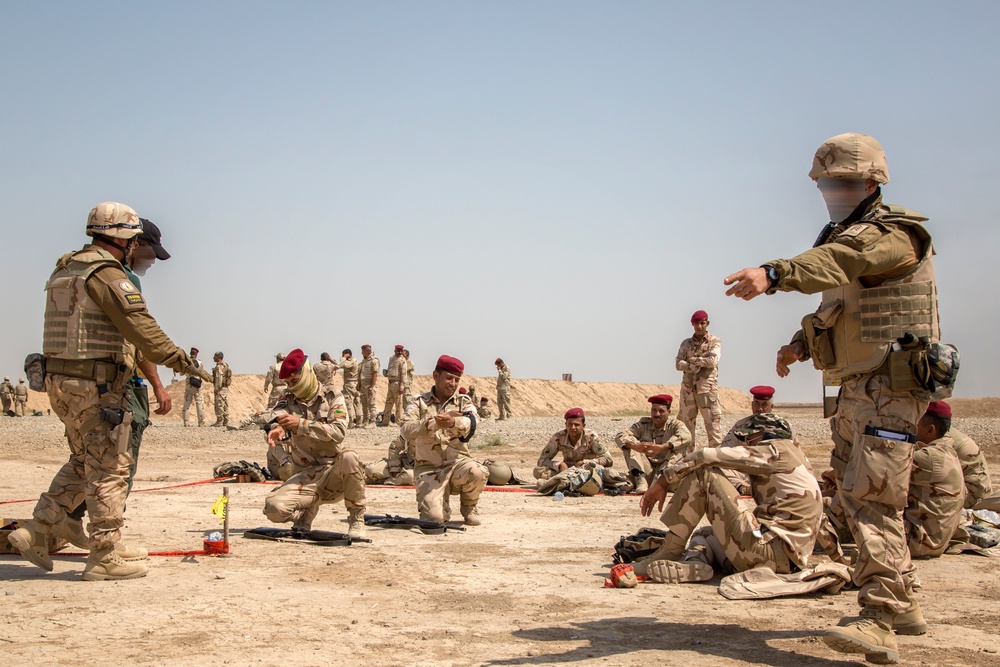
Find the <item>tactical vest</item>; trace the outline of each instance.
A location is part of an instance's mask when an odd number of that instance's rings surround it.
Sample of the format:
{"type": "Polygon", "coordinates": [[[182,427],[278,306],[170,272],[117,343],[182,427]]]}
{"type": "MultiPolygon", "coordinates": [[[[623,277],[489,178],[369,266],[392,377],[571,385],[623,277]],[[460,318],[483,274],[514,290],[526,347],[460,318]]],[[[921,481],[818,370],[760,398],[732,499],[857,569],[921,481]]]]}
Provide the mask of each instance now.
{"type": "Polygon", "coordinates": [[[908,333],[937,342],[940,336],[936,287],[933,266],[931,236],[921,224],[927,218],[899,206],[883,205],[878,215],[869,220],[862,219],[859,223],[878,224],[890,223],[905,226],[914,232],[924,245],[924,254],[917,265],[905,275],[888,280],[876,287],[864,288],[857,279],[847,285],[823,291],[820,309],[802,320],[815,368],[824,371],[827,379],[835,382],[847,377],[871,372],[884,365],[894,341],[908,333]]]}
{"type": "Polygon", "coordinates": [[[47,294],[44,318],[43,353],[48,358],[71,360],[107,359],[116,363],[130,363],[134,356],[134,350],[111,320],[89,295],[84,284],[99,269],[111,266],[121,270],[122,266],[110,253],[91,245],[82,250],[62,256],[45,287],[47,294]]]}

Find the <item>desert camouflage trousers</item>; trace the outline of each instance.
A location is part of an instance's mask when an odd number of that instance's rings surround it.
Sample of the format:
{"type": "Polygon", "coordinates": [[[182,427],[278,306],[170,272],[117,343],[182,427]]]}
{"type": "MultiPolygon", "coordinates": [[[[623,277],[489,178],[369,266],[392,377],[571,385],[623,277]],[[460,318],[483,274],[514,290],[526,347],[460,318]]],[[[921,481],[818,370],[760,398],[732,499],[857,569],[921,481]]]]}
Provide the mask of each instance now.
{"type": "Polygon", "coordinates": [[[718,468],[707,467],[698,469],[680,478],[672,496],[661,517],[671,534],[670,539],[676,543],[685,560],[697,560],[729,574],[763,566],[769,567],[777,573],[789,573],[792,569],[782,541],[760,524],[750,507],[740,508],[738,491],[718,468]],[[698,525],[704,516],[710,525],[697,529],[698,525]]]}
{"type": "Polygon", "coordinates": [[[15,397],[14,401],[15,405],[15,413],[21,416],[26,416],[27,408],[26,409],[27,399],[20,397],[15,397]]]}
{"type": "Polygon", "coordinates": [[[409,486],[414,484],[413,474],[412,470],[406,469],[390,468],[387,458],[365,465],[365,479],[367,484],[378,485],[403,486],[409,486]]]}
{"type": "Polygon", "coordinates": [[[396,382],[389,382],[386,398],[385,405],[383,409],[383,417],[380,425],[386,426],[391,423],[390,416],[393,412],[396,416],[396,424],[400,423],[403,411],[402,390],[400,383],[396,382]]]}
{"type": "Polygon", "coordinates": [[[353,381],[345,381],[342,391],[343,396],[345,400],[349,424],[361,425],[362,411],[360,396],[358,389],[357,380],[353,381]]]}
{"type": "MultiPolygon", "coordinates": [[[[645,454],[636,453],[629,449],[622,449],[627,468],[631,474],[641,474],[646,480],[651,485],[662,469],[668,467],[670,463],[670,458],[666,459],[662,464],[654,465],[645,454]]],[[[676,480],[667,487],[668,492],[673,492],[676,487],[676,480]]]]}
{"type": "Polygon", "coordinates": [[[695,429],[698,413],[700,413],[704,422],[709,447],[721,445],[723,438],[721,427],[721,419],[722,413],[717,389],[704,393],[699,394],[682,384],[679,397],[678,419],[687,427],[692,436],[692,447],[694,446],[696,435],[695,429]]]}
{"type": "Polygon", "coordinates": [[[510,397],[510,392],[509,388],[498,388],[497,391],[498,415],[498,420],[506,419],[512,417],[510,397]]]}
{"type": "Polygon", "coordinates": [[[127,477],[132,460],[129,452],[131,419],[124,396],[119,396],[116,401],[105,403],[125,410],[122,423],[114,427],[101,419],[101,403],[96,382],[59,375],[51,375],[46,378],[47,393],[53,410],[63,422],[71,456],[53,478],[48,491],[42,494],[34,510],[34,518],[46,526],[56,525],[66,520],[68,514],[85,501],[90,521],[89,530],[91,551],[100,551],[111,547],[120,540],[124,506],[128,489],[127,477]]]}
{"type": "Polygon", "coordinates": [[[12,402],[12,398],[7,395],[2,395],[4,396],[0,396],[0,404],[2,404],[2,410],[4,415],[11,410],[12,402]]]}
{"type": "Polygon", "coordinates": [[[182,419],[185,426],[189,423],[188,415],[192,402],[195,403],[198,422],[199,426],[204,425],[204,402],[200,386],[197,389],[189,384],[185,384],[184,398],[182,412],[182,419]]]}
{"type": "Polygon", "coordinates": [[[358,384],[361,404],[361,419],[359,423],[374,423],[377,414],[376,393],[373,391],[368,391],[371,385],[363,382],[358,384]]]}
{"type": "Polygon", "coordinates": [[[275,523],[293,523],[294,527],[309,530],[321,505],[337,502],[343,498],[347,510],[364,510],[366,503],[364,483],[364,467],[357,453],[351,449],[340,454],[332,464],[302,469],[296,472],[266,497],[263,512],[269,520],[275,523]]]}
{"type": "Polygon", "coordinates": [[[834,447],[831,462],[836,478],[839,500],[858,547],[858,560],[853,571],[853,582],[860,587],[859,604],[887,609],[896,614],[905,613],[910,606],[915,576],[907,544],[902,511],[906,506],[914,444],[864,434],[865,426],[872,426],[910,434],[916,434],[916,423],[929,404],[907,392],[895,392],[890,389],[888,376],[866,375],[845,380],[841,386],[836,415],[830,420],[834,447]]]}
{"type": "Polygon", "coordinates": [[[292,476],[294,467],[292,463],[290,455],[284,444],[280,444],[273,446],[268,445],[267,449],[266,462],[268,470],[272,476],[282,481],[286,481],[292,476]]]}
{"type": "Polygon", "coordinates": [[[228,400],[229,387],[223,387],[214,391],[215,395],[214,406],[216,418],[216,423],[228,424],[229,415],[228,400]]]}
{"type": "Polygon", "coordinates": [[[449,495],[460,495],[460,502],[463,507],[476,505],[485,486],[488,476],[488,469],[471,458],[461,457],[456,461],[439,467],[424,465],[417,465],[413,472],[419,515],[421,519],[440,522],[450,521],[449,495]]]}

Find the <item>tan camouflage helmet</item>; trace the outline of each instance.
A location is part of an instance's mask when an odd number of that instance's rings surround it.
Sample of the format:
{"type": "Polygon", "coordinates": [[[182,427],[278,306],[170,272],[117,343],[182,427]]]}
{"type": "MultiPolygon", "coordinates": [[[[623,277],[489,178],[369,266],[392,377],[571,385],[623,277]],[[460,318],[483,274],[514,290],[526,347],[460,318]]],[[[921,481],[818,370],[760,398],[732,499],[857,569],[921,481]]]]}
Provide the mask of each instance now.
{"type": "Polygon", "coordinates": [[[130,239],[142,233],[142,225],[135,211],[127,205],[115,202],[104,202],[94,207],[89,213],[86,230],[87,236],[101,235],[115,238],[130,239]]]}
{"type": "Polygon", "coordinates": [[[870,179],[880,184],[889,183],[889,176],[885,153],[880,143],[871,136],[857,133],[845,133],[833,137],[825,141],[815,153],[809,176],[814,182],[820,178],[859,178],[870,179]]]}
{"type": "Polygon", "coordinates": [[[283,361],[286,357],[285,353],[281,352],[277,353],[276,353],[275,357],[277,361],[283,361]]]}

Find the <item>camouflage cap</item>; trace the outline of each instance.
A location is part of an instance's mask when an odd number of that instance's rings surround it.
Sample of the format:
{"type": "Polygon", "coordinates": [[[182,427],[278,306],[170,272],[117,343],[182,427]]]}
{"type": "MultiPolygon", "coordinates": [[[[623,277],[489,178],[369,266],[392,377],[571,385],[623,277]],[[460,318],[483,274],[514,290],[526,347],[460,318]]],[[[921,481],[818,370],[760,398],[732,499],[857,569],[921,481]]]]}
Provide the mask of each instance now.
{"type": "Polygon", "coordinates": [[[733,428],[733,434],[739,439],[745,441],[750,437],[759,433],[779,439],[791,439],[791,427],[786,420],[773,413],[761,413],[751,416],[743,426],[733,428]]]}
{"type": "Polygon", "coordinates": [[[94,207],[89,213],[86,230],[87,236],[101,235],[115,238],[130,239],[142,233],[142,225],[135,211],[129,206],[115,202],[104,202],[94,207]]]}
{"type": "Polygon", "coordinates": [[[888,168],[884,151],[879,142],[870,136],[857,133],[845,133],[833,137],[825,141],[815,153],[809,176],[814,182],[820,178],[859,178],[870,179],[882,184],[889,182],[888,168]]]}

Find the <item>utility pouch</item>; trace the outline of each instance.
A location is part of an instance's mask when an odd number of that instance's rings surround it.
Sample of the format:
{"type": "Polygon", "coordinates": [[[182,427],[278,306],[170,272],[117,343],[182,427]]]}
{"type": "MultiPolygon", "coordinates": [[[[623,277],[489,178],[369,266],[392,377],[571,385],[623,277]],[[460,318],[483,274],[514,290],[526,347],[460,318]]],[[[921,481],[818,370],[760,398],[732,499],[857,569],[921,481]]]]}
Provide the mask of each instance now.
{"type": "Polygon", "coordinates": [[[806,344],[814,366],[818,370],[823,370],[833,367],[836,361],[832,337],[832,329],[844,309],[842,304],[838,303],[830,307],[804,317],[801,324],[806,344]]]}
{"type": "Polygon", "coordinates": [[[188,377],[188,384],[192,387],[197,389],[201,387],[203,382],[202,378],[196,377],[188,377]]]}
{"type": "Polygon", "coordinates": [[[101,408],[101,421],[108,424],[113,428],[123,423],[125,411],[123,409],[111,408],[104,407],[106,408],[101,408]]]}
{"type": "Polygon", "coordinates": [[[924,389],[917,379],[917,370],[926,367],[926,353],[922,350],[903,350],[890,352],[888,358],[890,386],[892,391],[901,392],[910,392],[924,389]]]}
{"type": "Polygon", "coordinates": [[[879,503],[898,509],[906,508],[915,437],[911,434],[871,426],[867,426],[864,433],[854,444],[844,473],[843,491],[856,500],[879,503]]]}
{"type": "Polygon", "coordinates": [[[24,366],[24,370],[28,385],[31,390],[38,392],[45,391],[46,359],[43,354],[37,353],[31,353],[25,359],[24,366]]]}

